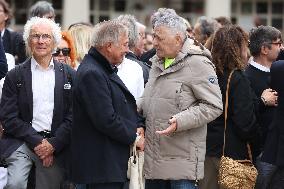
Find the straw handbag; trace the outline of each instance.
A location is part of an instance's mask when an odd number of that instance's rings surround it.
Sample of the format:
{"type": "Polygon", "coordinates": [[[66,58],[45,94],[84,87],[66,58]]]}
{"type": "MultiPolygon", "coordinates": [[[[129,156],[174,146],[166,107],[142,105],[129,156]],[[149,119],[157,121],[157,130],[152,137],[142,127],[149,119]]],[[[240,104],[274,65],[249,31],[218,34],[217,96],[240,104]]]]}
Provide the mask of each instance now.
{"type": "Polygon", "coordinates": [[[130,179],[129,185],[129,189],[144,189],[145,187],[145,180],[143,174],[144,155],[144,152],[142,151],[137,152],[136,147],[137,143],[141,137],[142,136],[137,136],[137,137],[133,145],[132,152],[128,162],[128,166],[127,175],[128,179],[130,179]]]}
{"type": "Polygon", "coordinates": [[[250,160],[233,160],[232,158],[226,157],[224,155],[226,138],[225,136],[227,124],[228,99],[230,82],[232,74],[233,74],[234,70],[229,74],[226,91],[225,112],[225,119],[224,138],[223,151],[222,156],[220,161],[219,174],[218,181],[219,185],[225,189],[252,189],[254,188],[257,176],[257,170],[252,163],[252,157],[250,147],[247,143],[248,152],[250,160]]]}

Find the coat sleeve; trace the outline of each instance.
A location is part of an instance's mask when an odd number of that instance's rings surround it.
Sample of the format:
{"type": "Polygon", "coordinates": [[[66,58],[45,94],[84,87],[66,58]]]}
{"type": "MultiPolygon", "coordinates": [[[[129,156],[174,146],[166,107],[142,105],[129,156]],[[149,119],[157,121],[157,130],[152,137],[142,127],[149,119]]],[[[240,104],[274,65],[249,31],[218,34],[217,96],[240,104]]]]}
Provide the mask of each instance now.
{"type": "Polygon", "coordinates": [[[118,115],[114,110],[111,91],[109,87],[109,83],[107,82],[107,78],[102,74],[97,71],[93,70],[89,70],[83,75],[79,85],[80,93],[74,95],[81,95],[80,99],[82,100],[82,106],[84,106],[93,126],[98,130],[109,137],[122,143],[127,145],[131,144],[135,141],[136,135],[136,129],[135,131],[129,128],[136,128],[137,124],[129,120],[118,115]]]}
{"type": "Polygon", "coordinates": [[[4,48],[2,43],[2,39],[0,37],[0,79],[4,78],[8,70],[8,66],[5,54],[4,48]]]}
{"type": "Polygon", "coordinates": [[[232,82],[230,89],[231,94],[229,94],[229,98],[230,100],[229,105],[229,109],[231,112],[230,117],[233,122],[233,126],[234,132],[238,134],[239,137],[245,140],[249,139],[249,137],[252,137],[254,132],[256,131],[258,124],[257,125],[256,112],[255,101],[256,97],[250,86],[249,80],[242,74],[238,72],[236,72],[234,77],[235,82],[232,82]],[[230,106],[231,103],[231,108],[230,106]]]}
{"type": "Polygon", "coordinates": [[[5,133],[14,137],[15,138],[20,139],[26,142],[32,148],[33,148],[39,144],[43,138],[42,136],[38,134],[34,128],[33,129],[32,124],[21,119],[19,115],[20,114],[18,104],[19,104],[18,99],[18,93],[16,84],[15,79],[16,81],[15,69],[14,69],[10,71],[9,71],[5,79],[3,88],[2,93],[2,97],[0,107],[0,119],[5,133]]]}
{"type": "Polygon", "coordinates": [[[211,63],[197,59],[199,62],[191,67],[191,75],[189,83],[187,83],[190,87],[193,93],[196,100],[196,103],[185,110],[173,116],[177,118],[177,132],[181,131],[195,128],[203,126],[217,118],[222,112],[223,107],[222,98],[221,92],[219,87],[217,77],[213,67],[212,67],[211,63]]]}

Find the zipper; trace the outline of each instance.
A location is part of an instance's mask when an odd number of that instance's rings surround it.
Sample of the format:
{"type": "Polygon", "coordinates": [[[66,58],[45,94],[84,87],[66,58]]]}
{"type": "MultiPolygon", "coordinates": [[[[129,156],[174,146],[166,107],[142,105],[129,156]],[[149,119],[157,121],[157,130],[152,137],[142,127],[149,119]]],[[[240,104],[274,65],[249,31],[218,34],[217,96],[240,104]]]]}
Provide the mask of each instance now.
{"type": "Polygon", "coordinates": [[[196,157],[196,161],[195,174],[195,187],[199,186],[198,185],[198,181],[197,177],[198,171],[198,149],[199,148],[195,147],[196,157]]]}

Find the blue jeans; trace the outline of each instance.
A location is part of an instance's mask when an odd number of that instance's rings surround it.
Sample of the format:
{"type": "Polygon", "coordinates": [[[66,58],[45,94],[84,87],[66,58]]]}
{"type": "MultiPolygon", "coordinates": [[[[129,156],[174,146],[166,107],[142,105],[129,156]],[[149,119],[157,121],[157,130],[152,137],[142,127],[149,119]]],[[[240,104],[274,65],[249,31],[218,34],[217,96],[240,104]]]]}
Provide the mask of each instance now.
{"type": "Polygon", "coordinates": [[[197,188],[199,187],[195,186],[195,182],[190,180],[160,180],[156,179],[158,180],[146,180],[145,187],[145,189],[199,189],[197,188]]]}
{"type": "Polygon", "coordinates": [[[255,189],[266,189],[271,188],[269,187],[273,177],[277,169],[277,166],[261,161],[260,158],[262,156],[259,156],[256,161],[256,167],[258,171],[258,175],[257,177],[255,189]]]}
{"type": "Polygon", "coordinates": [[[190,180],[175,180],[171,181],[171,189],[198,189],[197,185],[195,185],[195,182],[190,180]]]}

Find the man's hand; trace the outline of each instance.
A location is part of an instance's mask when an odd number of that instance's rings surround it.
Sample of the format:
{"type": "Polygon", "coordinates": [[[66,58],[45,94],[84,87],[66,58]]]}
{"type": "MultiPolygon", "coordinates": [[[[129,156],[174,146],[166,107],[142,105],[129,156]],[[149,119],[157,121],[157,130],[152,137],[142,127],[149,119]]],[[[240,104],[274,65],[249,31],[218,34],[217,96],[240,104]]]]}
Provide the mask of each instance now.
{"type": "Polygon", "coordinates": [[[53,155],[50,155],[48,156],[43,159],[42,158],[43,164],[44,167],[48,167],[52,166],[53,162],[53,155]]]}
{"type": "Polygon", "coordinates": [[[54,150],[53,146],[45,139],[43,139],[41,143],[37,146],[34,149],[35,153],[41,158],[39,159],[44,159],[48,156],[53,154],[54,150]]]}
{"type": "Polygon", "coordinates": [[[139,151],[144,151],[145,143],[145,137],[144,128],[143,127],[139,127],[138,129],[137,127],[137,134],[140,136],[142,137],[138,140],[137,144],[137,147],[139,151]]]}
{"type": "Polygon", "coordinates": [[[144,151],[145,145],[145,139],[146,138],[142,137],[137,141],[136,147],[138,148],[138,151],[144,151]]]}
{"type": "Polygon", "coordinates": [[[168,123],[171,125],[166,129],[161,131],[156,131],[157,134],[164,135],[168,135],[174,133],[177,129],[177,121],[175,117],[172,117],[171,120],[170,118],[168,123]]]}
{"type": "Polygon", "coordinates": [[[137,134],[141,136],[141,137],[145,137],[144,127],[143,129],[143,127],[139,127],[138,129],[137,127],[137,134]]]}
{"type": "Polygon", "coordinates": [[[269,88],[270,89],[265,89],[262,94],[261,97],[261,98],[266,106],[277,106],[278,103],[277,98],[278,100],[278,96],[277,92],[269,88]]]}

